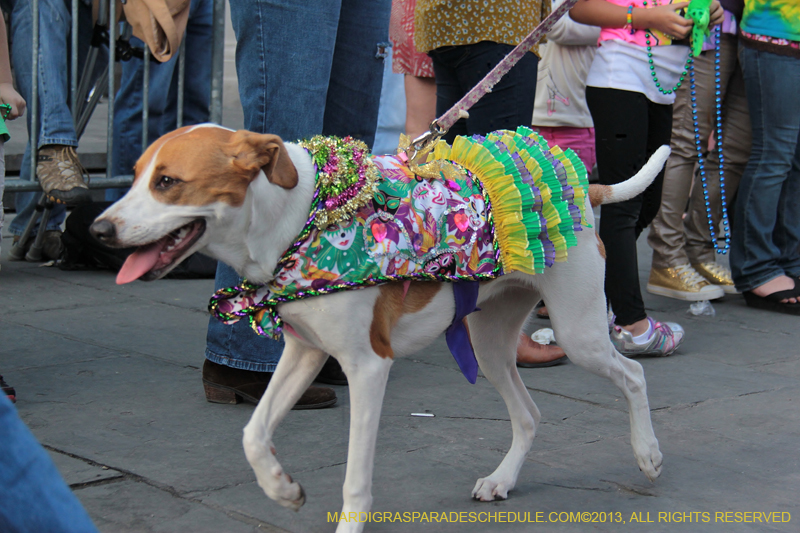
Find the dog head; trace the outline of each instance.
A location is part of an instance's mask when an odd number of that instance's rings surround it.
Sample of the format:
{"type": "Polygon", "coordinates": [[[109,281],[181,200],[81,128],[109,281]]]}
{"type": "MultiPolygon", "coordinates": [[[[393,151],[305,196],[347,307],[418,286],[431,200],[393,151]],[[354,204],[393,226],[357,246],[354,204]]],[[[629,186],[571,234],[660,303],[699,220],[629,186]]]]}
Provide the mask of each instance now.
{"type": "Polygon", "coordinates": [[[134,167],[134,183],[127,194],[98,217],[89,229],[93,236],[110,247],[138,247],[129,257],[118,274],[117,283],[126,283],[136,279],[153,280],[163,277],[189,255],[213,243],[223,241],[241,213],[251,183],[260,178],[279,188],[292,190],[297,184],[298,174],[282,140],[275,135],[229,130],[215,125],[201,125],[182,128],[160,137],[145,151],[134,167]]]}

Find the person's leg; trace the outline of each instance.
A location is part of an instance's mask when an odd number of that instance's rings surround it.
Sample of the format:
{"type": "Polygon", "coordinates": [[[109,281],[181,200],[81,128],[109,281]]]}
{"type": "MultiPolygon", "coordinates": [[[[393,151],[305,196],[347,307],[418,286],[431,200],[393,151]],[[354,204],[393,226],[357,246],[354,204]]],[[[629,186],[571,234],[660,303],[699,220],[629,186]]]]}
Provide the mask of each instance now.
{"type": "MultiPolygon", "coordinates": [[[[70,110],[68,106],[69,97],[68,74],[67,66],[69,62],[68,56],[70,48],[71,14],[69,3],[62,0],[39,0],[39,39],[38,76],[40,131],[38,143],[39,147],[53,144],[77,147],[78,143],[70,110]]],[[[30,4],[18,9],[32,9],[30,3],[17,1],[17,4],[30,4]]],[[[30,69],[31,56],[28,55],[25,62],[30,69]]],[[[31,34],[24,40],[31,41],[31,34]]]]}
{"type": "MultiPolygon", "coordinates": [[[[30,2],[19,0],[15,2],[11,17],[11,38],[14,43],[11,52],[11,58],[14,69],[16,83],[21,95],[29,102],[32,94],[32,73],[31,69],[32,47],[32,8],[30,2]]],[[[35,192],[15,194],[15,203],[16,215],[9,226],[10,233],[17,236],[22,234],[33,214],[41,193],[35,192]]],[[[56,205],[51,211],[50,216],[46,230],[58,230],[66,215],[66,208],[62,205],[56,205]]],[[[28,181],[33,179],[30,172],[30,148],[28,144],[24,154],[20,170],[20,179],[28,181]]],[[[43,50],[48,49],[50,42],[48,38],[41,38],[40,42],[43,50]]],[[[29,112],[25,114],[26,121],[29,133],[32,126],[29,112]]],[[[59,71],[67,72],[63,67],[59,71]]],[[[40,36],[42,30],[40,24],[40,36]]],[[[38,231],[38,225],[34,229],[38,231]]]]}
{"type": "MultiPolygon", "coordinates": [[[[142,152],[142,123],[144,67],[143,59],[133,57],[121,63],[122,73],[114,111],[114,137],[112,161],[112,177],[133,174],[133,167],[142,152]]],[[[177,54],[165,63],[150,62],[148,105],[149,114],[148,123],[148,145],[165,132],[160,125],[167,103],[168,92],[177,61],[177,54]]],[[[128,189],[107,189],[105,195],[106,201],[117,201],[128,189]]],[[[142,48],[145,43],[133,36],[130,42],[133,47],[142,48]]]]}
{"type": "MultiPolygon", "coordinates": [[[[458,76],[457,65],[467,56],[469,52],[467,47],[450,46],[437,49],[429,52],[432,62],[435,75],[436,91],[436,117],[441,116],[445,113],[466,94],[470,87],[463,87],[458,76]]],[[[466,121],[462,119],[455,122],[448,132],[443,138],[450,143],[458,135],[467,135],[466,121]]]]}
{"type": "MultiPolygon", "coordinates": [[[[514,130],[521,125],[529,126],[533,110],[538,68],[538,57],[530,51],[482,98],[469,109],[469,118],[459,120],[444,138],[450,141],[464,129],[468,135],[479,134],[483,135],[499,129],[507,129],[514,130]],[[457,127],[463,120],[465,127],[457,127]]],[[[437,116],[441,116],[467,92],[479,83],[514,47],[509,45],[485,41],[474,44],[436,50],[432,52],[437,85],[437,116]],[[443,63],[456,76],[452,79],[446,71],[444,80],[440,83],[440,72],[443,63]]]]}
{"type": "MultiPolygon", "coordinates": [[[[596,140],[597,161],[601,184],[613,184],[622,182],[634,175],[647,160],[648,107],[646,98],[638,93],[603,88],[587,87],[587,102],[594,121],[596,140]],[[626,113],[619,113],[618,109],[625,109],[626,113]]],[[[637,230],[643,203],[643,194],[627,201],[602,206],[601,211],[599,235],[606,248],[606,295],[617,317],[617,324],[626,326],[647,318],[640,290],[636,246],[637,230]]]]}
{"type": "MultiPolygon", "coordinates": [[[[672,126],[672,105],[657,104],[647,101],[648,106],[647,133],[645,160],[649,159],[660,146],[670,145],[672,126]]],[[[643,194],[643,203],[636,229],[636,239],[648,227],[656,216],[662,204],[661,198],[664,176],[663,168],[643,194]]]]}
{"type": "MultiPolygon", "coordinates": [[[[478,134],[483,135],[501,129],[515,130],[520,126],[529,126],[532,117],[538,72],[538,58],[533,52],[527,52],[519,61],[489,92],[469,109],[469,117],[466,121],[468,135],[478,134]]],[[[510,45],[486,42],[481,42],[470,46],[470,54],[456,67],[462,86],[469,90],[478,84],[488,72],[502,60],[514,47],[510,45]]]]}
{"type": "MultiPolygon", "coordinates": [[[[237,41],[236,58],[240,97],[245,113],[245,129],[261,133],[273,133],[292,141],[321,132],[340,6],[338,2],[327,2],[313,9],[300,0],[285,0],[279,3],[262,0],[249,0],[231,3],[231,19],[237,41]],[[312,27],[317,31],[309,32],[312,27]]],[[[248,371],[274,372],[283,349],[283,342],[256,336],[244,319],[228,327],[211,316],[207,333],[206,359],[215,364],[248,371]]],[[[242,280],[232,268],[219,261],[214,290],[236,285],[242,280]]]]}
{"type": "MultiPolygon", "coordinates": [[[[208,122],[211,88],[211,73],[213,38],[213,0],[196,0],[192,2],[185,37],[184,103],[182,124],[184,126],[208,122]]],[[[159,135],[169,132],[177,127],[177,111],[178,79],[177,56],[174,72],[168,85],[169,95],[159,121],[159,135]]]]}
{"type": "MultiPolygon", "coordinates": [[[[660,205],[660,191],[663,180],[663,168],[651,185],[642,194],[628,201],[602,206],[599,234],[605,246],[606,254],[606,272],[605,287],[607,299],[616,315],[616,323],[611,334],[612,342],[621,353],[631,356],[643,354],[665,356],[675,351],[684,338],[684,331],[678,324],[658,322],[648,317],[643,304],[639,282],[636,240],[655,215],[660,205]]],[[[597,160],[601,184],[616,184],[633,176],[660,145],[668,144],[671,130],[671,106],[653,104],[643,94],[626,91],[587,87],[587,102],[595,124],[597,160]],[[627,113],[619,114],[618,109],[625,109],[627,113]]]]}
{"type": "Polygon", "coordinates": [[[710,130],[709,123],[713,110],[713,67],[714,61],[713,54],[706,53],[695,60],[696,98],[687,86],[683,86],[677,93],[675,108],[677,115],[673,117],[671,106],[650,104],[650,138],[648,142],[648,153],[652,153],[658,146],[669,142],[672,152],[665,168],[663,185],[659,202],[657,206],[659,188],[651,187],[645,194],[645,202],[637,231],[641,232],[648,224],[653,212],[657,213],[653,219],[647,241],[653,250],[653,262],[647,285],[648,292],[672,298],[691,301],[711,300],[722,297],[724,293],[722,289],[713,285],[693,269],[684,250],[684,224],[683,217],[691,188],[694,166],[697,160],[695,135],[707,139],[710,130]],[[698,103],[698,132],[695,132],[691,102],[695,97],[698,103]]]}
{"type": "Polygon", "coordinates": [[[89,516],[76,497],[65,483],[49,456],[22,421],[6,395],[0,393],[0,502],[0,531],[11,533],[37,532],[91,533],[97,531],[89,516]]]}
{"type": "MultiPolygon", "coordinates": [[[[683,217],[690,194],[697,157],[692,108],[692,100],[696,101],[699,135],[703,143],[708,139],[711,119],[714,108],[714,51],[707,51],[694,59],[694,64],[696,87],[696,96],[692,96],[689,83],[684,83],[677,92],[673,110],[672,132],[670,146],[672,151],[666,164],[660,209],[652,224],[648,237],[648,243],[653,250],[652,268],[656,275],[668,275],[665,269],[688,265],[689,261],[684,248],[684,222],[683,217]]],[[[692,289],[688,285],[685,290],[692,289]]]]}
{"type": "MultiPolygon", "coordinates": [[[[797,255],[798,220],[796,214],[796,197],[788,198],[783,195],[796,191],[797,172],[793,172],[800,129],[800,101],[789,92],[800,83],[800,60],[741,46],[740,54],[749,106],[753,140],[750,159],[740,182],[736,205],[737,216],[734,224],[731,253],[731,265],[736,288],[742,291],[748,291],[760,298],[779,291],[792,289],[794,281],[786,275],[784,264],[793,264],[797,255]],[[787,249],[794,243],[794,251],[787,249]]],[[[796,302],[797,298],[784,298],[783,301],[796,302]]]]}
{"type": "Polygon", "coordinates": [[[406,74],[404,78],[406,105],[406,113],[405,132],[412,140],[428,131],[430,124],[436,117],[436,80],[432,78],[424,78],[406,74]]]}
{"type": "MultiPolygon", "coordinates": [[[[321,132],[340,6],[338,2],[328,2],[312,8],[300,0],[287,0],[280,2],[251,0],[231,3],[231,18],[237,41],[236,57],[240,97],[245,113],[245,129],[261,133],[273,133],[292,141],[321,132]],[[314,26],[315,32],[306,31],[314,26]]],[[[206,358],[215,363],[235,368],[261,372],[273,372],[283,349],[283,342],[257,336],[243,320],[230,327],[211,317],[208,328],[206,358]]],[[[214,289],[237,285],[242,279],[228,266],[219,261],[214,289]]]]}
{"type": "MultiPolygon", "coordinates": [[[[724,95],[722,113],[723,135],[723,171],[725,183],[726,204],[729,220],[729,232],[732,227],[735,214],[734,206],[740,180],[748,161],[751,147],[750,119],[743,77],[736,50],[736,37],[723,34],[721,42],[721,85],[727,88],[724,95]]],[[[716,261],[714,249],[711,239],[702,185],[698,181],[693,190],[685,223],[686,252],[692,264],[708,264],[716,261]]],[[[719,229],[722,216],[722,205],[720,193],[719,150],[718,147],[709,154],[707,162],[707,186],[713,224],[718,239],[724,238],[724,229],[719,229]]],[[[728,279],[730,274],[726,272],[728,279]]]]}
{"type": "Polygon", "coordinates": [[[245,129],[261,133],[273,133],[288,141],[293,141],[322,133],[324,117],[342,0],[310,4],[302,0],[245,0],[231,3],[231,20],[237,40],[236,59],[240,98],[245,112],[245,129]]]}
{"type": "MultiPolygon", "coordinates": [[[[383,63],[374,57],[378,42],[387,40],[389,10],[388,2],[361,1],[361,10],[349,11],[349,21],[360,21],[358,27],[344,33],[363,34],[363,49],[354,52],[346,48],[348,36],[358,43],[359,35],[342,35],[342,41],[337,44],[340,12],[345,11],[337,1],[312,6],[298,0],[278,2],[251,1],[231,4],[231,18],[237,38],[237,67],[242,105],[245,110],[245,127],[251,131],[274,133],[290,141],[323,133],[355,134],[370,144],[374,136],[380,93],[383,63]],[[334,49],[356,56],[358,61],[370,61],[367,65],[353,65],[357,75],[364,75],[363,85],[354,79],[344,80],[338,78],[335,85],[330,85],[334,49]],[[360,106],[350,125],[337,117],[331,117],[331,124],[327,123],[326,106],[329,102],[339,107],[349,95],[349,107],[355,100],[350,90],[357,92],[372,91],[364,95],[367,107],[360,106]],[[364,27],[374,25],[382,26],[382,30],[373,33],[364,27]],[[375,72],[358,73],[373,65],[375,72]],[[335,95],[329,90],[334,86],[339,93],[335,95]],[[364,12],[374,18],[364,18],[364,12]]],[[[207,357],[212,363],[248,370],[267,371],[274,369],[282,350],[282,343],[258,337],[241,321],[232,327],[211,323],[209,327],[207,357]]],[[[219,265],[216,283],[217,288],[236,284],[238,278],[229,267],[219,265]]],[[[346,59],[337,69],[337,73],[345,74],[348,66],[346,59]]]]}
{"type": "Polygon", "coordinates": [[[773,238],[776,245],[780,250],[779,265],[787,275],[800,279],[800,209],[798,209],[798,199],[800,199],[800,134],[795,142],[795,150],[790,171],[782,189],[778,210],[778,218],[773,238]]]}
{"type": "Polygon", "coordinates": [[[399,143],[400,135],[406,133],[405,123],[406,113],[406,99],[404,85],[404,75],[392,72],[392,59],[395,52],[394,47],[385,49],[387,56],[384,61],[384,68],[375,138],[371,147],[373,155],[396,154],[399,143]]]}
{"type": "MultiPolygon", "coordinates": [[[[45,193],[53,199],[66,204],[74,205],[91,202],[91,197],[85,180],[88,176],[78,159],[75,149],[78,143],[69,103],[69,89],[68,82],[71,23],[70,3],[63,0],[46,0],[39,3],[38,81],[39,129],[37,164],[37,177],[45,193]]],[[[79,10],[85,14],[90,8],[81,3],[79,10]]]]}
{"type": "Polygon", "coordinates": [[[322,130],[323,135],[350,136],[363,141],[369,146],[373,144],[377,123],[384,67],[384,55],[379,53],[379,45],[385,46],[388,41],[391,2],[384,0],[342,0],[333,59],[331,66],[322,130]],[[352,102],[359,102],[356,107],[352,102]]]}

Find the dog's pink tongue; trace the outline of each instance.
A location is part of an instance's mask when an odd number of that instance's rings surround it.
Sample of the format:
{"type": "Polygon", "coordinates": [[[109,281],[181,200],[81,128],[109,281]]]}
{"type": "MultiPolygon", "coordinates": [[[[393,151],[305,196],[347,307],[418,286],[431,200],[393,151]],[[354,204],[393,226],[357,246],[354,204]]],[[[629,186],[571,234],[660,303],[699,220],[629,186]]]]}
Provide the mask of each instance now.
{"type": "Polygon", "coordinates": [[[123,284],[128,283],[137,279],[153,268],[157,261],[162,247],[160,241],[146,246],[140,247],[128,257],[119,272],[116,279],[116,284],[123,284]]]}

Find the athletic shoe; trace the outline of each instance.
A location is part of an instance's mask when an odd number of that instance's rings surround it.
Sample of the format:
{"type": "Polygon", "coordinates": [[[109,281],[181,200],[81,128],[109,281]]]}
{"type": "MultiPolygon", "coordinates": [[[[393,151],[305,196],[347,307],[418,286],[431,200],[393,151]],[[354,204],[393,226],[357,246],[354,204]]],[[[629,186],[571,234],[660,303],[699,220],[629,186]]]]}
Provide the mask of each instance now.
{"type": "Polygon", "coordinates": [[[713,285],[721,287],[726,294],[737,294],[738,292],[735,287],[732,277],[730,269],[718,263],[712,261],[692,265],[696,272],[703,277],[713,285]]]}
{"type": "Polygon", "coordinates": [[[612,343],[621,354],[630,357],[634,357],[646,355],[664,357],[672,354],[681,344],[685,335],[683,328],[678,323],[664,322],[659,322],[647,317],[650,323],[651,335],[647,342],[640,344],[634,342],[632,334],[628,331],[619,326],[615,325],[612,330],[610,336],[612,343]]]}
{"type": "Polygon", "coordinates": [[[724,293],[722,288],[711,284],[688,264],[675,267],[659,268],[652,268],[647,286],[647,292],[680,300],[691,301],[711,300],[723,297],[724,293]]]}

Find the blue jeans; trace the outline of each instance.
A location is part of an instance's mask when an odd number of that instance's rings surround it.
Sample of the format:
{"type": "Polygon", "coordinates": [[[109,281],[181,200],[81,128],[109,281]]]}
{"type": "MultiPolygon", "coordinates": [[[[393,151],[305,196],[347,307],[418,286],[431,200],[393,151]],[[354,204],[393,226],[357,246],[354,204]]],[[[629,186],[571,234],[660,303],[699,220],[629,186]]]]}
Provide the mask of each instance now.
{"type": "Polygon", "coordinates": [[[752,146],[750,158],[740,182],[736,205],[736,216],[732,232],[731,267],[736,288],[741,291],[751,290],[781,275],[800,276],[800,210],[797,206],[800,195],[800,101],[796,95],[796,89],[800,84],[800,59],[789,57],[745,47],[740,44],[740,59],[744,77],[752,128],[752,146]]]}
{"type": "Polygon", "coordinates": [[[79,501],[65,483],[48,455],[19,417],[14,407],[5,394],[0,394],[0,503],[0,531],[7,533],[47,532],[60,533],[96,533],[97,530],[79,501]]]}
{"type": "MultiPolygon", "coordinates": [[[[231,17],[237,40],[236,58],[240,97],[245,113],[245,129],[261,133],[274,133],[291,142],[318,134],[356,137],[372,145],[376,128],[383,71],[383,58],[377,56],[378,44],[388,41],[389,0],[330,0],[323,2],[309,2],[305,0],[231,0],[231,17]]],[[[243,319],[232,326],[226,326],[212,318],[209,323],[206,356],[210,361],[242,369],[265,372],[274,371],[283,349],[283,342],[258,337],[243,319]]],[[[219,263],[215,285],[219,288],[236,285],[241,279],[229,266],[219,263]]]]}
{"type": "MultiPolygon", "coordinates": [[[[492,91],[479,100],[469,111],[469,119],[459,119],[444,137],[449,143],[458,135],[486,134],[499,129],[513,130],[522,125],[529,126],[532,118],[538,71],[538,57],[530,51],[493,87],[492,91]]],[[[482,41],[474,44],[442,47],[428,53],[433,61],[437,92],[436,115],[441,116],[455,104],[483,79],[515,46],[487,41],[482,41]]]]}
{"type": "MultiPolygon", "coordinates": [[[[38,56],[39,132],[38,146],[56,144],[77,147],[78,143],[69,104],[69,78],[71,15],[70,0],[39,0],[39,52],[38,56]]],[[[32,4],[30,0],[16,0],[11,18],[12,57],[17,85],[23,98],[30,102],[33,82],[31,65],[32,51],[32,4]]],[[[20,235],[30,219],[41,192],[28,192],[16,194],[16,216],[10,226],[10,233],[20,235]]],[[[79,10],[79,24],[83,31],[79,31],[79,73],[91,40],[91,7],[81,2],[79,10]]],[[[46,230],[58,230],[66,215],[65,205],[57,204],[51,211],[46,230]]],[[[27,145],[20,171],[20,179],[30,180],[31,147],[27,145]]],[[[26,113],[28,131],[31,131],[30,113],[26,113]]]]}
{"type": "MultiPolygon", "coordinates": [[[[194,0],[191,4],[185,39],[185,73],[183,126],[207,122],[209,118],[209,113],[213,28],[213,0],[194,0]]],[[[122,74],[114,111],[114,136],[112,160],[112,176],[130,175],[136,161],[142,152],[142,135],[143,79],[144,73],[143,60],[135,57],[122,63],[122,74]]],[[[148,144],[177,127],[178,66],[178,53],[165,63],[150,62],[148,144]]],[[[107,189],[105,196],[107,201],[117,201],[127,189],[107,189]]],[[[131,40],[131,46],[142,48],[143,42],[134,36],[131,40]]]]}

